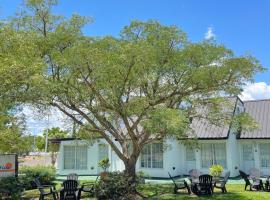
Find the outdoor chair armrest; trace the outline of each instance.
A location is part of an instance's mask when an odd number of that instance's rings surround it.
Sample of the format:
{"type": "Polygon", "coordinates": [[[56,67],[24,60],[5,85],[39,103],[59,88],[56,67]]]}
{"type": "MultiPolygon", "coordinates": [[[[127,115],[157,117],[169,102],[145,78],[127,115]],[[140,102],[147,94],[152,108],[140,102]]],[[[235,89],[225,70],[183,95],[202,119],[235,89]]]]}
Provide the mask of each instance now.
{"type": "Polygon", "coordinates": [[[91,182],[90,182],[87,182],[83,183],[81,188],[87,187],[91,186],[89,187],[92,187],[96,184],[91,182]]]}
{"type": "Polygon", "coordinates": [[[42,185],[38,188],[44,189],[49,188],[52,190],[50,191],[56,191],[56,189],[54,185],[42,185]]]}
{"type": "Polygon", "coordinates": [[[54,186],[50,185],[41,185],[41,186],[37,188],[54,188],[54,186]]]}

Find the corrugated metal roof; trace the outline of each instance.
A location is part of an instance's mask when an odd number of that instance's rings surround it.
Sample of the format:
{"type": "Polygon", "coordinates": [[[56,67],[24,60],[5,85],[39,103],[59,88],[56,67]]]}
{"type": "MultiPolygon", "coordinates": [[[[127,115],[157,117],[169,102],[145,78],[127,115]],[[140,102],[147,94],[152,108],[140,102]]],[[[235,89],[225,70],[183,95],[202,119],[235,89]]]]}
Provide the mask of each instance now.
{"type": "MultiPolygon", "coordinates": [[[[230,125],[218,126],[213,124],[207,120],[205,119],[199,118],[201,119],[195,118],[193,118],[191,125],[192,131],[193,129],[193,134],[199,139],[225,139],[228,137],[230,128],[230,125]]],[[[230,97],[229,100],[232,104],[229,109],[231,109],[226,111],[227,113],[231,113],[232,117],[233,116],[234,108],[236,104],[238,98],[236,97],[230,97]]]]}
{"type": "Polygon", "coordinates": [[[256,139],[270,138],[270,99],[265,99],[267,100],[260,100],[246,101],[244,102],[245,112],[249,113],[252,118],[258,123],[259,127],[259,128],[253,131],[247,132],[243,132],[241,133],[239,138],[242,139],[256,139]]]}

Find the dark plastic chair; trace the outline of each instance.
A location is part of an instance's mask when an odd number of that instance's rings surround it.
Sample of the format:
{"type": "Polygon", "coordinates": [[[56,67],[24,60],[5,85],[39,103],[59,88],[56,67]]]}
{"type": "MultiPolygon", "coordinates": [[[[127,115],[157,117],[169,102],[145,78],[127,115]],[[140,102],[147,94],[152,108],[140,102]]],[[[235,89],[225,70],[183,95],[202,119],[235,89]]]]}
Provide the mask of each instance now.
{"type": "Polygon", "coordinates": [[[216,188],[221,189],[222,193],[227,193],[226,184],[230,175],[230,171],[229,170],[226,174],[225,172],[225,175],[223,179],[215,183],[214,186],[216,188]]]}
{"type": "Polygon", "coordinates": [[[185,180],[181,181],[175,181],[173,177],[171,176],[169,172],[168,173],[168,174],[171,180],[173,181],[174,185],[174,193],[177,194],[179,189],[186,189],[189,195],[190,193],[191,195],[191,191],[189,186],[185,180]]]}
{"type": "Polygon", "coordinates": [[[245,183],[245,191],[249,185],[250,191],[254,188],[254,189],[259,190],[263,189],[263,185],[262,180],[258,179],[253,179],[253,182],[250,182],[249,176],[244,172],[240,170],[239,171],[240,176],[244,179],[245,183]]]}
{"type": "Polygon", "coordinates": [[[199,184],[197,186],[197,191],[198,195],[212,195],[213,193],[213,189],[212,176],[210,175],[202,175],[200,176],[199,177],[199,184]]]}
{"type": "Polygon", "coordinates": [[[80,199],[79,195],[78,182],[75,180],[65,180],[63,183],[63,188],[60,193],[60,199],[63,200],[69,199],[78,200],[80,199]]]}
{"type": "Polygon", "coordinates": [[[265,183],[265,191],[266,191],[270,192],[270,177],[267,177],[267,179],[265,183]]]}
{"type": "Polygon", "coordinates": [[[51,185],[41,185],[41,184],[38,178],[36,178],[33,180],[37,187],[40,193],[39,200],[44,200],[44,197],[48,196],[52,196],[54,200],[58,199],[58,194],[56,190],[55,186],[51,185]]]}

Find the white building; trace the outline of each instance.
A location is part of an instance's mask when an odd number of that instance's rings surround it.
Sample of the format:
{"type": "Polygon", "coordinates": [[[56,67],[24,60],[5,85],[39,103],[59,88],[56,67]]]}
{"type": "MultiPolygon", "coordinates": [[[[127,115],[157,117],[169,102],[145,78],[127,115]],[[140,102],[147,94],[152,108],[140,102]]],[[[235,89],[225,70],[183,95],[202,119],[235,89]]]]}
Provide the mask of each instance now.
{"type": "MultiPolygon", "coordinates": [[[[201,120],[193,120],[191,125],[198,138],[199,148],[193,149],[185,146],[178,140],[168,139],[161,143],[155,143],[145,146],[137,163],[136,169],[143,172],[152,177],[168,177],[168,171],[174,176],[186,174],[192,169],[198,169],[204,173],[208,173],[209,167],[213,164],[221,164],[225,169],[225,171],[230,171],[232,176],[239,176],[239,169],[247,172],[254,167],[258,168],[266,175],[270,175],[270,100],[247,101],[243,102],[238,98],[233,98],[234,107],[233,114],[241,112],[247,112],[256,120],[260,127],[256,130],[252,132],[248,132],[234,133],[230,126],[224,127],[218,127],[201,120]]],[[[90,144],[89,142],[81,140],[77,140],[70,138],[53,141],[60,142],[60,151],[58,157],[58,174],[62,175],[66,175],[72,172],[81,175],[97,175],[101,170],[98,166],[98,161],[105,157],[109,157],[111,165],[109,171],[120,171],[125,168],[122,162],[103,139],[98,139],[90,144]]]]}

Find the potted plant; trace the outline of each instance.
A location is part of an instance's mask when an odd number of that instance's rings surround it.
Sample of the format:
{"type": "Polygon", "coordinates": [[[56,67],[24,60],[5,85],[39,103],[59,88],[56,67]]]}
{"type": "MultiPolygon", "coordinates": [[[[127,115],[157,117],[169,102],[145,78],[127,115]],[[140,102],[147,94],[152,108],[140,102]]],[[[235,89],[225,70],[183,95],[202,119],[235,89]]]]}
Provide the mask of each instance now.
{"type": "Polygon", "coordinates": [[[209,168],[210,172],[210,175],[213,176],[214,181],[215,180],[219,180],[222,173],[224,169],[223,168],[221,165],[213,165],[209,168]]]}
{"type": "Polygon", "coordinates": [[[103,158],[103,159],[99,161],[98,166],[102,168],[103,170],[104,171],[100,173],[101,178],[102,177],[106,177],[108,174],[107,170],[110,166],[109,158],[107,157],[103,158]]]}

